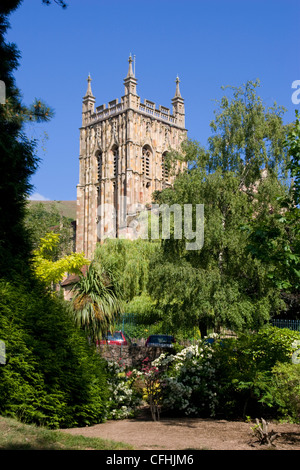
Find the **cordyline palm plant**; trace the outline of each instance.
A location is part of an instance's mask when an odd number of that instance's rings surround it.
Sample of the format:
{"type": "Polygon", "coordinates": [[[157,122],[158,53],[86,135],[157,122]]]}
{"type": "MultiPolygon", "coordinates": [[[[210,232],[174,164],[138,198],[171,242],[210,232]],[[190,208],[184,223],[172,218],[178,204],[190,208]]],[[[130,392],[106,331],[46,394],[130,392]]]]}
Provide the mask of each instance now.
{"type": "Polygon", "coordinates": [[[72,300],[72,305],[76,324],[84,329],[93,343],[105,336],[109,330],[113,329],[113,325],[120,316],[123,310],[123,304],[118,287],[115,282],[111,273],[106,270],[97,263],[93,262],[89,267],[85,275],[81,276],[79,281],[75,285],[73,289],[75,294],[72,300]]]}

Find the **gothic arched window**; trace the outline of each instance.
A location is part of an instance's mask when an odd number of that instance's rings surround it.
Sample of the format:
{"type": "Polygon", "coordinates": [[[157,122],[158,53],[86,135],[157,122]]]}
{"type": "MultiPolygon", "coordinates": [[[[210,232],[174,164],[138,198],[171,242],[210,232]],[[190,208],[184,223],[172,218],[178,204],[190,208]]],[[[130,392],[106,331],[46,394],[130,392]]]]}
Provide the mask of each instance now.
{"type": "Polygon", "coordinates": [[[166,181],[168,181],[169,177],[169,168],[167,160],[166,162],[168,153],[167,151],[162,154],[162,179],[166,181]]]}
{"type": "Polygon", "coordinates": [[[149,146],[144,146],[142,150],[141,167],[142,174],[143,174],[148,177],[150,177],[150,166],[151,154],[152,156],[151,150],[149,146]]]}
{"type": "Polygon", "coordinates": [[[101,181],[102,177],[102,152],[100,151],[97,155],[97,178],[98,184],[101,181]]]}
{"type": "Polygon", "coordinates": [[[96,154],[97,164],[97,200],[98,208],[101,204],[101,189],[102,171],[102,152],[100,151],[96,154]]]}
{"type": "Polygon", "coordinates": [[[117,146],[115,146],[112,148],[113,160],[113,177],[116,178],[118,174],[118,164],[119,154],[118,156],[119,151],[117,146]]]}

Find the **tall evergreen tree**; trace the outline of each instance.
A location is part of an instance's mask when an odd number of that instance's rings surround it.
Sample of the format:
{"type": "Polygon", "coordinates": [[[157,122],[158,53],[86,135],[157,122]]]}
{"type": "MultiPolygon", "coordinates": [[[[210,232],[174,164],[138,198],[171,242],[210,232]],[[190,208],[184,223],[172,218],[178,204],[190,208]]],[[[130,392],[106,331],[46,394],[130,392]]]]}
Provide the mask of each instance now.
{"type": "Polygon", "coordinates": [[[27,265],[31,249],[27,232],[24,226],[24,219],[26,199],[32,190],[30,179],[38,167],[39,159],[35,153],[36,142],[28,139],[25,133],[24,125],[27,120],[39,122],[49,120],[54,112],[40,101],[36,100],[31,106],[27,107],[21,102],[20,93],[16,85],[13,74],[19,63],[20,53],[17,49],[16,45],[6,42],[5,35],[9,26],[8,17],[20,4],[21,0],[6,0],[0,4],[0,78],[5,86],[5,103],[0,105],[0,225],[0,277],[10,276],[12,272],[22,272],[27,265]]]}
{"type": "MultiPolygon", "coordinates": [[[[0,415],[11,416],[27,422],[50,427],[68,427],[98,423],[104,418],[107,397],[107,385],[102,360],[90,347],[80,331],[75,325],[65,304],[49,295],[43,286],[32,273],[31,264],[31,245],[24,222],[26,200],[31,190],[30,178],[38,166],[38,158],[35,154],[35,143],[26,137],[24,124],[28,120],[40,121],[50,119],[53,113],[46,105],[36,99],[33,105],[27,107],[22,104],[13,74],[17,66],[20,55],[15,45],[6,43],[5,36],[8,26],[8,17],[22,2],[18,0],[2,0],[0,6],[0,78],[6,87],[6,102],[0,105],[0,339],[5,343],[6,355],[6,363],[0,369],[0,415]]],[[[62,0],[55,0],[59,5],[64,6],[62,0]]],[[[50,0],[44,0],[45,4],[51,4],[50,0]]]]}

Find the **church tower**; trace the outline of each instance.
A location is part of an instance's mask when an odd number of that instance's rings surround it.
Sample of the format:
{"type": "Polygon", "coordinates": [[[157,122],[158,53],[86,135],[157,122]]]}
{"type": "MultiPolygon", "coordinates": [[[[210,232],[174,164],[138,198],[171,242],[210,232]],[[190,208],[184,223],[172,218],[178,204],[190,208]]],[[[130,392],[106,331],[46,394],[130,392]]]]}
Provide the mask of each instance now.
{"type": "Polygon", "coordinates": [[[79,180],[77,187],[77,211],[76,252],[83,252],[91,259],[97,243],[108,237],[131,237],[128,228],[128,221],[132,220],[140,210],[150,206],[152,193],[172,184],[174,177],[170,176],[164,160],[170,149],[179,150],[181,144],[186,138],[184,101],[180,93],[178,76],[176,80],[176,91],[172,101],[173,111],[161,105],[157,108],[154,102],[146,99],[142,103],[137,93],[137,80],[133,71],[131,55],[127,75],[124,81],[125,95],[95,108],[95,98],[92,93],[90,76],[88,76],[87,90],[82,102],[82,125],[80,129],[79,180]]]}

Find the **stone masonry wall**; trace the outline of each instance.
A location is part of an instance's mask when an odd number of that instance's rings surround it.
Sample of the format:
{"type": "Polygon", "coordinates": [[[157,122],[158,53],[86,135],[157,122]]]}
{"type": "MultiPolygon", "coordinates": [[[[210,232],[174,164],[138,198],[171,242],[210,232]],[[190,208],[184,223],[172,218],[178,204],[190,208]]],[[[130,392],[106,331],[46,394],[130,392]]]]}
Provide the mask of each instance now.
{"type": "Polygon", "coordinates": [[[121,359],[122,363],[123,363],[130,368],[140,368],[144,359],[148,357],[151,361],[160,356],[161,353],[166,352],[166,348],[161,348],[129,345],[127,346],[111,345],[99,345],[98,348],[99,352],[105,360],[117,362],[121,359]]]}

